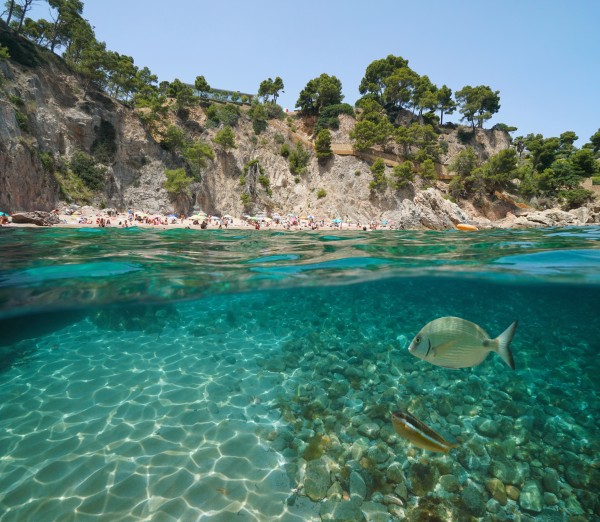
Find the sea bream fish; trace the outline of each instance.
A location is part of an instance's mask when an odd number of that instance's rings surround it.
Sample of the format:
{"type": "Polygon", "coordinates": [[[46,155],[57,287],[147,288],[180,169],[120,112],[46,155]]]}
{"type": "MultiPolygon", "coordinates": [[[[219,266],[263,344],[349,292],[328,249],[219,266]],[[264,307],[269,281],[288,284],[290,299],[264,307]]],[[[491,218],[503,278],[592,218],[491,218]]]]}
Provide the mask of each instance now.
{"type": "Polygon", "coordinates": [[[415,356],[437,366],[456,369],[476,366],[483,362],[491,351],[497,353],[508,366],[514,370],[515,366],[513,356],[510,350],[510,344],[514,336],[518,321],[513,322],[503,333],[493,339],[479,325],[457,317],[448,317],[437,318],[424,326],[414,338],[409,347],[409,352],[415,356]]]}
{"type": "Polygon", "coordinates": [[[451,443],[446,440],[428,426],[418,419],[406,412],[394,412],[392,415],[392,423],[396,432],[420,448],[431,451],[447,453],[449,450],[458,446],[457,444],[451,443]]]}

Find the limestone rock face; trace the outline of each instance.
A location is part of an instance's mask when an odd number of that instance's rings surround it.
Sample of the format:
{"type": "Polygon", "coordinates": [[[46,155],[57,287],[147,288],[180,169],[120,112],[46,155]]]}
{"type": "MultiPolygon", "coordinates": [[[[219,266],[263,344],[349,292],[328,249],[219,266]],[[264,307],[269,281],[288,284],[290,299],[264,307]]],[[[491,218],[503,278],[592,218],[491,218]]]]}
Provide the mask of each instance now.
{"type": "MultiPolygon", "coordinates": [[[[48,211],[57,207],[61,198],[61,189],[56,176],[57,166],[49,165],[49,156],[58,165],[68,165],[77,150],[94,156],[99,147],[110,145],[108,153],[100,160],[106,171],[104,190],[90,202],[97,207],[134,208],[151,213],[189,213],[193,211],[240,216],[259,212],[316,216],[327,221],[337,217],[369,227],[371,221],[393,221],[396,228],[441,230],[452,228],[459,223],[472,223],[481,227],[500,226],[530,227],[600,223],[600,208],[591,207],[574,211],[516,212],[512,216],[503,208],[493,213],[461,201],[459,206],[445,198],[447,184],[437,181],[434,187],[426,188],[420,178],[403,189],[372,190],[369,186],[374,177],[370,171],[372,158],[353,156],[349,134],[356,122],[352,116],[341,115],[339,128],[331,133],[340,151],[327,161],[318,160],[310,146],[310,137],[297,129],[285,121],[271,120],[262,134],[256,135],[249,117],[241,117],[234,127],[236,148],[224,150],[212,142],[218,129],[208,124],[204,108],[193,107],[187,115],[169,115],[170,121],[185,129],[191,139],[204,141],[214,148],[214,157],[201,172],[201,179],[191,185],[191,194],[174,201],[165,190],[166,170],[186,167],[181,157],[162,148],[135,111],[85,83],[58,58],[51,56],[44,65],[25,67],[11,60],[0,63],[0,77],[4,85],[0,95],[0,210],[9,213],[34,210],[48,211]],[[309,151],[310,161],[302,172],[292,173],[287,159],[280,154],[283,143],[293,150],[299,143],[309,151]],[[256,173],[243,175],[245,166],[254,159],[258,161],[269,185],[256,173]],[[243,191],[250,193],[252,202],[245,207],[240,197],[243,191]]],[[[510,145],[510,137],[504,131],[476,129],[468,139],[480,159],[486,159],[510,145]]],[[[447,151],[441,159],[441,172],[465,146],[454,129],[442,128],[439,139],[447,144],[447,151]]],[[[384,176],[393,180],[392,166],[401,154],[400,145],[393,145],[383,156],[389,161],[384,176]]]]}

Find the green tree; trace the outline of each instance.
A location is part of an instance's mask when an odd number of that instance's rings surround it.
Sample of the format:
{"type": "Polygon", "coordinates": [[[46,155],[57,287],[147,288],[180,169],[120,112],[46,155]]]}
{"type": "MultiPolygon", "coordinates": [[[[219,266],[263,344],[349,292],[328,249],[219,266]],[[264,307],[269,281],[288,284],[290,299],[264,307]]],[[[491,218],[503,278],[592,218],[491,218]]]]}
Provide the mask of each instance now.
{"type": "Polygon", "coordinates": [[[438,135],[432,125],[418,125],[416,122],[411,125],[412,132],[415,138],[416,144],[419,148],[415,159],[421,163],[427,159],[431,159],[436,162],[439,162],[441,149],[438,140],[438,135]]]}
{"type": "Polygon", "coordinates": [[[187,212],[190,206],[190,200],[192,195],[191,186],[194,181],[192,178],[187,175],[185,169],[179,168],[180,169],[169,170],[165,170],[166,180],[163,185],[175,203],[176,208],[178,212],[187,212]]]}
{"type": "Polygon", "coordinates": [[[359,86],[359,91],[361,95],[370,95],[374,96],[375,100],[383,106],[387,103],[384,93],[388,87],[388,78],[394,74],[397,70],[401,69],[408,68],[408,60],[390,54],[386,58],[373,61],[368,65],[363,78],[359,86]]]}
{"type": "Polygon", "coordinates": [[[79,0],[48,0],[49,6],[56,10],[56,17],[53,24],[52,33],[49,39],[50,49],[53,53],[57,47],[67,46],[73,35],[73,31],[77,24],[80,20],[83,9],[83,2],[79,0]]]}
{"type": "Polygon", "coordinates": [[[533,169],[535,172],[542,172],[550,168],[553,162],[557,159],[560,148],[560,141],[557,137],[545,138],[540,134],[529,134],[523,138],[517,138],[518,141],[522,141],[525,147],[530,153],[533,169]]]}
{"type": "Polygon", "coordinates": [[[402,126],[395,128],[393,136],[395,141],[403,147],[403,153],[404,157],[408,157],[411,152],[412,148],[417,142],[419,131],[419,126],[416,124],[414,124],[409,127],[402,126]]]}
{"type": "Polygon", "coordinates": [[[183,168],[172,170],[166,170],[165,173],[167,179],[164,183],[164,187],[167,191],[167,192],[173,196],[178,197],[182,195],[191,196],[191,192],[190,187],[194,180],[188,176],[183,168]]]}
{"type": "Polygon", "coordinates": [[[257,99],[253,99],[249,110],[248,114],[252,121],[254,131],[257,135],[263,132],[267,128],[268,112],[264,104],[261,104],[257,99]]]}
{"type": "Polygon", "coordinates": [[[0,61],[4,60],[8,60],[10,57],[10,55],[8,49],[0,44],[0,61]]]}
{"type": "Polygon", "coordinates": [[[214,154],[212,149],[208,144],[201,141],[196,141],[186,146],[183,150],[183,155],[193,175],[193,180],[200,181],[202,170],[206,167],[208,160],[214,159],[214,154]]]}
{"type": "Polygon", "coordinates": [[[317,158],[323,160],[328,159],[334,155],[331,148],[331,142],[332,138],[331,133],[328,129],[321,129],[318,134],[315,141],[315,149],[317,158]]]}
{"type": "Polygon", "coordinates": [[[590,137],[590,144],[592,149],[596,154],[600,149],[600,129],[590,137]]]}
{"type": "Polygon", "coordinates": [[[318,115],[325,107],[341,103],[344,97],[342,94],[342,86],[340,80],[334,76],[330,76],[324,73],[317,78],[310,80],[300,94],[296,104],[304,115],[318,115]]]}
{"type": "Polygon", "coordinates": [[[386,86],[383,98],[383,105],[389,115],[394,115],[400,110],[414,105],[414,99],[413,95],[419,76],[411,68],[405,67],[393,72],[385,81],[386,86]]]}
{"type": "Polygon", "coordinates": [[[377,123],[370,120],[358,121],[350,133],[350,137],[353,141],[353,145],[355,149],[360,151],[365,150],[379,143],[384,149],[393,132],[393,125],[386,120],[383,120],[377,123]]]}
{"type": "Polygon", "coordinates": [[[217,132],[213,140],[214,143],[221,146],[225,150],[233,149],[237,148],[235,138],[235,134],[230,126],[226,126],[217,132]]]}
{"type": "Polygon", "coordinates": [[[167,92],[167,97],[175,98],[176,102],[176,108],[179,110],[183,110],[190,107],[196,102],[193,93],[193,89],[188,85],[182,82],[178,79],[176,79],[170,83],[167,92]]]}
{"type": "Polygon", "coordinates": [[[437,177],[437,173],[433,159],[428,158],[421,163],[419,173],[421,177],[425,179],[430,181],[434,181],[437,177]]]}
{"type": "Polygon", "coordinates": [[[6,22],[7,26],[9,26],[11,21],[14,10],[16,6],[15,0],[9,0],[5,2],[5,6],[7,11],[7,15],[6,22]]]}
{"type": "Polygon", "coordinates": [[[195,88],[199,93],[201,97],[204,97],[211,92],[211,88],[204,76],[197,76],[195,79],[194,86],[195,88]]]}
{"type": "Polygon", "coordinates": [[[4,3],[8,10],[7,19],[7,24],[14,29],[17,33],[21,32],[26,16],[27,12],[30,11],[35,0],[22,0],[18,3],[12,0],[4,3]],[[16,18],[14,22],[10,23],[12,17],[16,18]]]}
{"type": "Polygon", "coordinates": [[[481,85],[476,87],[466,86],[456,92],[456,98],[459,110],[463,115],[462,120],[466,120],[471,123],[474,130],[476,123],[479,128],[483,128],[483,123],[497,113],[500,107],[499,91],[492,91],[490,87],[481,85]]]}
{"type": "Polygon", "coordinates": [[[473,148],[469,146],[458,153],[448,167],[451,172],[455,172],[457,176],[466,177],[470,176],[478,165],[478,158],[473,148]]]}
{"type": "Polygon", "coordinates": [[[303,173],[308,165],[310,158],[308,151],[299,143],[298,143],[295,149],[292,150],[288,156],[288,161],[291,174],[297,175],[303,173]]]}
{"type": "Polygon", "coordinates": [[[275,104],[279,95],[280,91],[283,91],[284,87],[283,81],[280,77],[276,77],[275,80],[269,78],[266,80],[262,81],[259,87],[258,96],[262,98],[266,102],[271,101],[275,104]],[[268,97],[273,97],[270,101],[268,97]]]}
{"type": "Polygon", "coordinates": [[[393,167],[392,176],[392,187],[396,189],[401,189],[407,186],[414,181],[413,164],[409,161],[405,161],[399,165],[393,167]]]}
{"type": "Polygon", "coordinates": [[[164,132],[161,138],[160,144],[164,148],[168,150],[173,152],[184,147],[186,141],[186,137],[184,131],[180,128],[174,125],[169,125],[164,132]]]}
{"type": "Polygon", "coordinates": [[[437,92],[437,108],[440,112],[440,124],[443,124],[443,114],[452,114],[456,109],[456,104],[452,97],[452,90],[444,84],[437,92]]]}
{"type": "Polygon", "coordinates": [[[373,176],[373,180],[369,184],[369,188],[374,191],[383,191],[387,187],[388,183],[387,179],[385,175],[385,164],[382,159],[379,158],[371,165],[370,170],[373,176]]]}
{"type": "Polygon", "coordinates": [[[436,109],[438,101],[437,92],[437,88],[430,80],[426,74],[415,79],[412,97],[412,105],[417,110],[419,118],[422,118],[423,112],[424,110],[428,110],[432,111],[436,109]]]}
{"type": "Polygon", "coordinates": [[[496,191],[504,190],[509,188],[513,188],[512,184],[512,180],[516,178],[517,174],[517,167],[518,159],[516,150],[512,148],[502,150],[492,157],[480,168],[482,177],[488,194],[492,195],[496,191]]]}
{"type": "Polygon", "coordinates": [[[96,160],[84,152],[79,150],[75,152],[70,161],[69,165],[72,172],[83,181],[83,182],[90,190],[98,191],[104,188],[106,181],[106,168],[96,165],[96,160]]]}
{"type": "Polygon", "coordinates": [[[575,149],[574,143],[579,139],[575,132],[571,131],[566,131],[560,135],[559,139],[560,143],[561,155],[568,157],[575,149]]]}

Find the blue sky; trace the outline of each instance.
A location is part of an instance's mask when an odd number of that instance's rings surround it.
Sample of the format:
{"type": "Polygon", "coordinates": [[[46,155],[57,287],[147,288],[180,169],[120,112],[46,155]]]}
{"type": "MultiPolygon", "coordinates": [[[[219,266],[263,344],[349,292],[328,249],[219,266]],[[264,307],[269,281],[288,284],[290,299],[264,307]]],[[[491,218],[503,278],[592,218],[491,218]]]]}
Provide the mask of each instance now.
{"type": "MultiPolygon", "coordinates": [[[[156,0],[84,0],[84,17],[94,26],[97,39],[106,42],[109,49],[132,56],[139,67],[147,66],[162,80],[178,79],[192,83],[197,75],[204,75],[212,87],[255,93],[262,79],[279,76],[284,80],[285,90],[278,101],[285,108],[293,108],[300,92],[309,80],[323,73],[337,76],[341,80],[346,102],[353,104],[359,96],[358,86],[368,64],[390,54],[404,57],[418,74],[428,75],[438,87],[445,83],[455,91],[466,85],[487,85],[500,92],[500,111],[485,127],[501,122],[518,127],[516,135],[538,132],[549,138],[571,129],[580,137],[579,146],[600,128],[600,0],[504,0],[500,2],[481,0],[376,0],[358,2],[354,0],[282,0],[224,1],[182,0],[167,2],[156,0]]],[[[48,11],[45,2],[40,1],[32,17],[45,17],[48,11]]],[[[444,120],[459,121],[460,114],[456,113],[444,120]]]]}

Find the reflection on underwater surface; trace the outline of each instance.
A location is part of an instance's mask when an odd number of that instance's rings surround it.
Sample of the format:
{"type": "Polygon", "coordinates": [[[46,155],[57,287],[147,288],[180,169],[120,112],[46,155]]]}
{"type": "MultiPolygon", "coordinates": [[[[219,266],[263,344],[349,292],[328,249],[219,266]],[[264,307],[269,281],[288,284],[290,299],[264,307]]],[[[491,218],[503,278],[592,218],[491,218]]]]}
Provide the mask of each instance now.
{"type": "Polygon", "coordinates": [[[600,515],[596,492],[600,489],[599,368],[600,295],[597,228],[537,231],[495,231],[474,237],[451,233],[389,233],[323,237],[309,234],[188,234],[178,231],[127,234],[34,231],[23,248],[21,229],[0,234],[0,300],[4,311],[1,332],[12,336],[0,349],[0,520],[161,520],[321,520],[333,515],[345,519],[456,520],[472,517],[488,520],[592,520],[600,515]],[[435,367],[408,354],[408,342],[428,321],[446,315],[464,317],[496,335],[517,318],[520,324],[511,346],[517,368],[513,372],[497,357],[489,357],[477,368],[456,370],[435,367]],[[420,450],[395,433],[389,414],[405,410],[460,445],[445,455],[420,450]],[[93,271],[93,277],[74,269],[72,278],[56,277],[62,268],[103,262],[141,266],[139,271],[93,271]],[[571,270],[560,270],[560,255],[571,270]]]}
{"type": "Polygon", "coordinates": [[[334,236],[311,232],[221,231],[197,231],[181,229],[132,231],[128,229],[0,229],[0,318],[30,312],[124,303],[157,303],[199,298],[215,293],[252,291],[267,288],[345,284],[390,277],[437,276],[455,274],[489,280],[526,282],[572,282],[600,285],[600,226],[573,229],[496,230],[467,234],[456,231],[413,231],[351,232],[334,236]]]}

